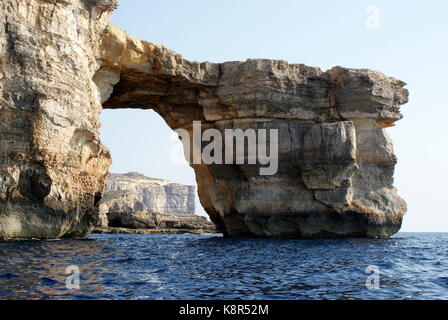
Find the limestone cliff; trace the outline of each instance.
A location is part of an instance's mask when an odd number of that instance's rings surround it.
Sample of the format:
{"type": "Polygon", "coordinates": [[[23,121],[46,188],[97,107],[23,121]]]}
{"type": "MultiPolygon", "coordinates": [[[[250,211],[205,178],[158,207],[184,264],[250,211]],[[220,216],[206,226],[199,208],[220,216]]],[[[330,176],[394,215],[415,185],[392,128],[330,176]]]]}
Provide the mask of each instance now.
{"type": "Polygon", "coordinates": [[[399,230],[407,206],[393,188],[393,174],[396,161],[391,141],[384,129],[401,118],[400,105],[407,102],[408,93],[403,82],[368,69],[351,69],[336,67],[324,72],[318,68],[272,60],[248,60],[244,62],[200,63],[187,61],[178,54],[161,46],[138,40],[107,24],[110,12],[117,4],[113,1],[89,1],[3,0],[0,4],[0,112],[0,238],[36,237],[41,238],[83,235],[98,223],[98,206],[110,160],[109,154],[98,139],[98,112],[103,108],[134,108],[153,109],[161,115],[172,129],[183,128],[191,132],[193,120],[202,121],[202,129],[214,128],[222,132],[225,128],[275,128],[279,134],[279,171],[273,176],[259,176],[258,165],[239,164],[227,165],[193,164],[201,203],[219,229],[229,236],[308,237],[345,236],[387,237],[399,230]]]}
{"type": "Polygon", "coordinates": [[[106,233],[140,233],[144,234],[163,233],[216,233],[216,226],[205,217],[195,214],[195,199],[196,191],[194,186],[184,185],[165,180],[149,178],[139,173],[131,172],[126,174],[109,174],[106,180],[103,196],[99,206],[100,210],[100,226],[93,232],[106,233]]]}
{"type": "Polygon", "coordinates": [[[386,237],[398,231],[407,205],[397,194],[393,184],[393,173],[396,162],[392,143],[385,130],[401,118],[400,105],[407,102],[408,94],[403,82],[369,69],[349,69],[336,67],[324,72],[318,68],[272,60],[251,60],[218,64],[190,62],[166,48],[135,39],[110,25],[105,34],[98,55],[103,64],[95,78],[101,93],[104,108],[152,108],[161,115],[172,129],[185,128],[191,133],[193,120],[202,121],[202,129],[215,128],[222,132],[227,128],[249,129],[274,128],[279,130],[279,170],[274,176],[259,176],[258,165],[194,165],[201,203],[219,229],[229,236],[264,236],[303,237],[358,236],[386,237]]]}
{"type": "Polygon", "coordinates": [[[196,191],[194,186],[185,185],[174,183],[164,180],[150,178],[138,173],[133,172],[125,174],[109,174],[104,189],[103,198],[100,203],[100,211],[109,212],[128,212],[133,211],[150,212],[154,212],[166,214],[195,214],[195,197],[196,191]]]}
{"type": "Polygon", "coordinates": [[[1,0],[0,6],[0,238],[56,238],[64,236],[82,236],[97,224],[98,204],[110,162],[110,155],[98,138],[99,121],[98,116],[102,109],[99,92],[92,79],[99,66],[94,56],[109,20],[111,11],[118,5],[116,0],[20,0],[1,0]]]}

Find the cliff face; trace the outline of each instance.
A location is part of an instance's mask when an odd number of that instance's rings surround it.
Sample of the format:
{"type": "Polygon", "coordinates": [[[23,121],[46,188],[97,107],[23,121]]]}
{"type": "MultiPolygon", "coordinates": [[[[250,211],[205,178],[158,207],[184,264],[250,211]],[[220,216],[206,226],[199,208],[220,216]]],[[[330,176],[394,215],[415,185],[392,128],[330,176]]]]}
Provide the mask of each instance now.
{"type": "Polygon", "coordinates": [[[192,164],[196,174],[201,203],[219,229],[229,236],[273,236],[296,237],[355,236],[387,237],[399,230],[407,206],[393,188],[393,173],[396,162],[392,143],[384,129],[401,118],[400,105],[407,102],[408,94],[403,82],[368,69],[348,69],[336,67],[324,72],[317,68],[270,60],[251,60],[218,64],[190,62],[166,48],[132,38],[111,25],[105,33],[99,53],[102,65],[95,79],[101,93],[104,108],[152,108],[161,115],[172,129],[186,129],[193,138],[192,122],[196,120],[202,121],[202,130],[213,128],[224,134],[224,129],[278,129],[278,172],[274,175],[260,176],[258,165],[239,164],[225,165],[192,164]]]}
{"type": "Polygon", "coordinates": [[[216,233],[215,225],[202,216],[195,215],[195,198],[196,192],[195,187],[170,182],[165,180],[149,178],[139,173],[132,172],[125,174],[108,174],[100,206],[100,217],[101,225],[95,232],[108,233],[183,233],[187,232],[198,233],[216,233]]]}
{"type": "Polygon", "coordinates": [[[150,178],[138,173],[128,173],[126,174],[109,174],[105,186],[103,196],[100,205],[100,211],[111,213],[114,212],[132,212],[130,211],[153,212],[167,214],[195,214],[195,197],[196,191],[194,186],[183,185],[163,180],[150,178]]]}
{"type": "Polygon", "coordinates": [[[100,37],[108,24],[111,10],[117,6],[116,1],[66,0],[1,0],[0,6],[0,238],[56,238],[64,236],[82,236],[97,223],[98,213],[97,203],[99,199],[110,162],[110,155],[98,138],[99,121],[98,116],[101,111],[100,95],[92,78],[99,66],[95,58],[95,53],[100,42],[100,37]]]}
{"type": "Polygon", "coordinates": [[[202,121],[202,129],[277,129],[279,138],[278,173],[268,176],[259,175],[259,165],[237,164],[222,165],[193,164],[201,203],[219,229],[229,236],[281,236],[292,237],[359,236],[386,237],[399,230],[407,206],[393,188],[393,173],[396,160],[391,142],[384,129],[401,118],[400,105],[406,103],[408,94],[403,82],[368,69],[348,69],[336,67],[324,72],[318,68],[272,60],[251,60],[218,64],[190,62],[166,48],[132,38],[114,26],[107,26],[110,11],[117,4],[113,1],[54,1],[34,0],[22,1],[4,0],[0,5],[0,102],[0,137],[0,238],[34,237],[49,238],[86,234],[98,220],[98,205],[110,161],[110,155],[98,139],[98,112],[103,108],[136,108],[155,109],[173,129],[183,128],[192,133],[192,121],[202,121]]]}

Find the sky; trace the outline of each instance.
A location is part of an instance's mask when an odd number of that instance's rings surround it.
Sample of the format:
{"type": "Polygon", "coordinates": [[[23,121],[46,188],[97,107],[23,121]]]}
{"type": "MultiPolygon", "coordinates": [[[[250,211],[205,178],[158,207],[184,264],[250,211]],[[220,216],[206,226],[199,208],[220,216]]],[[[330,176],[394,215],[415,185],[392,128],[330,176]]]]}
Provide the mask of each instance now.
{"type": "MultiPolygon", "coordinates": [[[[352,0],[331,1],[267,0],[129,0],[121,2],[121,7],[112,15],[112,23],[139,39],[163,45],[180,53],[189,60],[219,62],[263,58],[284,60],[319,67],[325,70],[337,65],[345,67],[375,69],[406,82],[410,95],[410,102],[402,107],[403,119],[387,130],[393,141],[398,160],[395,172],[395,184],[399,193],[408,203],[408,210],[403,223],[402,231],[415,232],[448,232],[448,209],[446,204],[448,175],[445,165],[447,161],[448,117],[448,1],[374,1],[352,0]]],[[[151,177],[167,179],[180,183],[195,184],[194,172],[188,165],[175,163],[171,160],[179,144],[162,118],[150,110],[104,110],[101,116],[101,137],[112,153],[113,161],[111,171],[119,173],[138,171],[151,177]]],[[[205,213],[197,200],[198,213],[205,213]]]]}

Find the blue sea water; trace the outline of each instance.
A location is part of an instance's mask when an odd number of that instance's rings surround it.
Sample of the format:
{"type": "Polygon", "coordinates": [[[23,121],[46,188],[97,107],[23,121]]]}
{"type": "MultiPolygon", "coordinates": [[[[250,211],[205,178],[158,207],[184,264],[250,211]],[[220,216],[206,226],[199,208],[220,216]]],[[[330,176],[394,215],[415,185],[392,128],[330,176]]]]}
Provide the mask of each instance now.
{"type": "Polygon", "coordinates": [[[216,235],[89,235],[86,239],[49,241],[0,242],[0,299],[448,299],[448,233],[400,233],[389,239],[332,239],[310,240],[270,239],[229,239],[216,235]],[[67,289],[68,266],[77,266],[80,271],[79,289],[67,289]],[[371,273],[365,270],[369,266],[379,269],[379,287],[367,290],[366,281],[371,273]]]}

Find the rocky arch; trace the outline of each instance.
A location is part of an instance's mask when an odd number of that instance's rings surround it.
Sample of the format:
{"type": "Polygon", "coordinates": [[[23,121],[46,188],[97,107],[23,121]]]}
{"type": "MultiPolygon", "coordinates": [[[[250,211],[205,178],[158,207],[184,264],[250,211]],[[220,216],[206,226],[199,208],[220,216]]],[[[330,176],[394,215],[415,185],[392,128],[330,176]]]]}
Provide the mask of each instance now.
{"type": "Polygon", "coordinates": [[[116,5],[116,1],[59,1],[29,0],[19,4],[11,0],[0,3],[0,21],[4,27],[0,32],[0,90],[1,96],[0,125],[0,238],[50,238],[85,235],[98,223],[98,202],[110,162],[110,154],[98,138],[100,108],[132,108],[155,109],[173,130],[181,128],[191,131],[193,121],[202,121],[202,129],[251,128],[277,129],[279,134],[279,170],[274,176],[260,176],[255,165],[194,165],[201,202],[213,221],[227,236],[310,237],[335,236],[359,236],[386,237],[399,230],[406,205],[393,188],[393,173],[396,160],[391,142],[384,129],[401,118],[400,105],[406,103],[408,94],[403,82],[368,69],[349,69],[336,67],[324,72],[318,68],[272,60],[253,59],[244,62],[208,63],[191,62],[169,49],[133,38],[109,23],[110,12],[116,5]]]}

